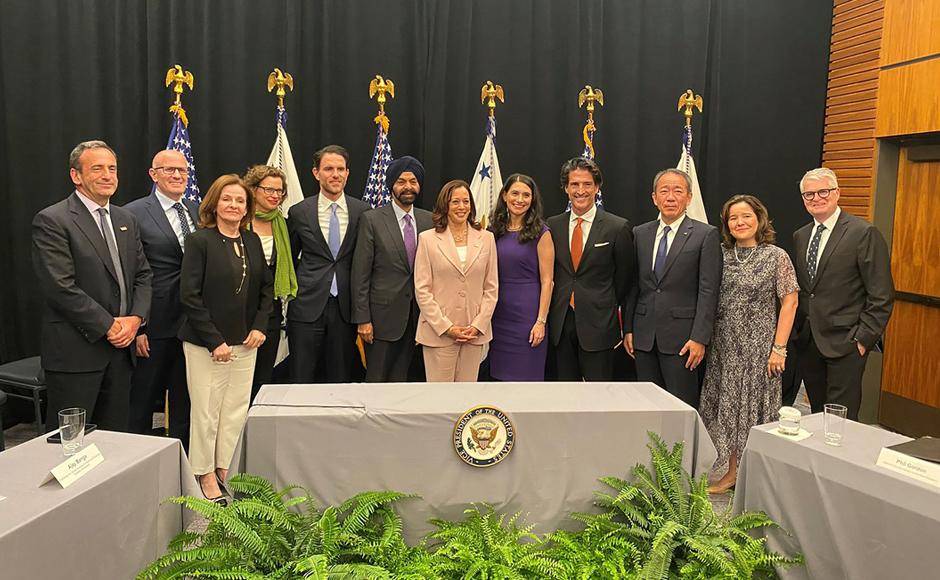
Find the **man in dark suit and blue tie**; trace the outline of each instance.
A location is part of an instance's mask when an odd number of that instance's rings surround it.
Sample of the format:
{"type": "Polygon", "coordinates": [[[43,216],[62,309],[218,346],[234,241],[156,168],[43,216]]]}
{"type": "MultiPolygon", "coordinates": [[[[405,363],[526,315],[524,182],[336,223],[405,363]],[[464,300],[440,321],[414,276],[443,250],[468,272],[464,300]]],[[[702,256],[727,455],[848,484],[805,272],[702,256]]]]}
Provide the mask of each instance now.
{"type": "Polygon", "coordinates": [[[190,410],[182,343],[177,337],[183,316],[180,304],[180,276],[185,238],[199,226],[198,205],[184,196],[189,176],[188,162],[180,151],[164,150],[155,154],[149,173],[154,183],[153,192],[124,206],[136,217],[145,254],[153,272],[153,294],[149,321],[141,329],[136,339],[137,364],[132,378],[130,430],[147,435],[151,431],[154,400],[163,400],[164,391],[168,391],[169,435],[183,441],[184,448],[188,448],[190,410]]]}
{"type": "Polygon", "coordinates": [[[870,223],[841,210],[838,204],[840,191],[835,173],[827,168],[817,168],[806,173],[799,183],[804,206],[814,220],[794,233],[795,267],[800,288],[799,304],[794,327],[801,371],[813,412],[821,412],[827,402],[846,406],[848,419],[857,420],[862,397],[861,384],[868,354],[884,333],[893,307],[894,289],[887,246],[880,232],[870,223]]]}
{"type": "Polygon", "coordinates": [[[348,197],[344,192],[349,173],[348,165],[349,155],[346,149],[337,145],[329,145],[314,153],[312,173],[320,185],[320,192],[292,206],[287,221],[298,284],[298,296],[289,303],[287,318],[287,333],[290,352],[290,368],[293,382],[311,383],[316,380],[318,365],[323,361],[327,382],[349,382],[354,351],[355,327],[352,323],[351,307],[350,274],[360,216],[370,207],[360,200],[348,197]]]}
{"type": "Polygon", "coordinates": [[[41,346],[41,357],[48,392],[46,430],[58,429],[58,412],[69,407],[85,408],[87,420],[105,429],[126,431],[128,427],[130,384],[134,355],[131,348],[139,327],[148,319],[151,297],[151,272],[144,254],[137,223],[131,213],[109,203],[118,185],[117,160],[113,150],[104,141],[87,141],[77,145],[69,156],[70,176],[76,190],[67,198],[40,211],[33,220],[32,255],[34,267],[44,299],[41,346]]]}
{"type": "Polygon", "coordinates": [[[684,171],[671,168],[658,172],[653,182],[652,200],[660,212],[659,219],[634,227],[636,244],[637,284],[629,300],[623,316],[626,350],[636,361],[638,380],[656,383],[694,408],[698,408],[700,389],[696,368],[704,360],[706,347],[711,340],[722,274],[722,259],[719,229],[686,216],[686,211],[692,196],[691,179],[684,171]]]}
{"type": "Polygon", "coordinates": [[[410,366],[414,357],[416,331],[419,312],[414,291],[414,265],[419,234],[433,227],[431,212],[413,206],[421,190],[425,173],[423,165],[413,157],[405,156],[393,161],[387,168],[386,183],[393,202],[364,213],[360,221],[351,274],[352,302],[352,321],[358,325],[357,331],[365,346],[367,361],[366,382],[404,382],[408,380],[410,366]]]}

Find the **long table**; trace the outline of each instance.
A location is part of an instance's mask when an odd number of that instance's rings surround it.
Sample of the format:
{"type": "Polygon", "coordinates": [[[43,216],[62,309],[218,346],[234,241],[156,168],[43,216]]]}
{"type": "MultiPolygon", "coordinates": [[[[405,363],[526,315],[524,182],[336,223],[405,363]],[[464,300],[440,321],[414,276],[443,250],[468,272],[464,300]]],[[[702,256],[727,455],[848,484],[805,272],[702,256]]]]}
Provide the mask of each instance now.
{"type": "Polygon", "coordinates": [[[764,510],[791,535],[778,530],[765,530],[769,548],[789,553],[802,552],[806,559],[806,568],[792,568],[781,574],[786,578],[838,579],[913,579],[940,578],[940,489],[878,466],[876,462],[882,447],[909,441],[908,437],[847,420],[842,446],[835,447],[824,444],[822,413],[803,418],[802,426],[814,435],[799,442],[782,438],[769,432],[777,423],[752,428],[740,462],[733,511],[764,510]]]}
{"type": "Polygon", "coordinates": [[[306,487],[323,505],[334,505],[363,490],[388,489],[420,494],[421,498],[400,504],[407,538],[413,540],[433,529],[426,521],[432,517],[458,519],[470,502],[486,502],[505,512],[523,511],[539,532],[575,524],[566,518],[571,511],[591,511],[593,491],[605,488],[596,478],[608,475],[625,476],[638,461],[649,465],[647,430],[660,434],[668,443],[686,442],[685,468],[696,473],[708,472],[717,455],[697,411],[651,383],[513,383],[433,384],[393,384],[271,385],[263,387],[249,413],[231,470],[266,476],[278,486],[298,484],[306,487]],[[455,422],[467,410],[485,404],[504,411],[515,425],[515,448],[502,462],[487,468],[472,467],[459,460],[452,443],[455,422]]]}
{"type": "Polygon", "coordinates": [[[45,579],[50,578],[129,579],[166,550],[167,543],[185,525],[182,506],[161,503],[166,497],[200,493],[178,440],[96,430],[85,437],[84,445],[96,444],[105,461],[65,489],[55,481],[39,486],[47,472],[64,460],[61,445],[46,443],[44,435],[0,454],[0,496],[7,496],[0,503],[0,577],[12,579],[27,578],[45,579]]]}

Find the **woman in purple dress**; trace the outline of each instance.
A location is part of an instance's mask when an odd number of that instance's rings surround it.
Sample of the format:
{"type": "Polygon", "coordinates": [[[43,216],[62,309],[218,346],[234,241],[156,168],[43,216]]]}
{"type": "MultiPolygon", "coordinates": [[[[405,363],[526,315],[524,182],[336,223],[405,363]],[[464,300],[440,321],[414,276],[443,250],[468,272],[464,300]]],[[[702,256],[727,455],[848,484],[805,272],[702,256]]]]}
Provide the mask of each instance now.
{"type": "Polygon", "coordinates": [[[510,176],[504,184],[491,217],[489,227],[496,239],[499,279],[499,297],[492,321],[493,340],[490,344],[489,356],[491,377],[501,381],[544,381],[547,345],[545,341],[547,316],[552,292],[554,256],[554,248],[551,235],[542,217],[542,202],[537,186],[531,177],[518,173],[510,176]]]}

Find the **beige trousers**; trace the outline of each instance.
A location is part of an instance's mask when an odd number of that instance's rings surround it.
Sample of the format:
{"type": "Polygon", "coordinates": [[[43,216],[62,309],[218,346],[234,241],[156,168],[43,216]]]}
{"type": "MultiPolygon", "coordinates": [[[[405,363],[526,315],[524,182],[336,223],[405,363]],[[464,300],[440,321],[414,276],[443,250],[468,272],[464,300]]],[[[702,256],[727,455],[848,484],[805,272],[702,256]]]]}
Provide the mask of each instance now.
{"type": "Polygon", "coordinates": [[[189,458],[195,476],[212,473],[216,468],[228,469],[238,439],[245,422],[248,410],[257,350],[240,345],[232,346],[233,359],[226,363],[214,362],[207,348],[184,342],[183,347],[186,364],[187,383],[191,402],[191,415],[189,458]]]}
{"type": "Polygon", "coordinates": [[[425,364],[427,382],[477,382],[479,370],[482,359],[483,346],[464,343],[455,343],[455,344],[443,347],[422,346],[425,364]]]}

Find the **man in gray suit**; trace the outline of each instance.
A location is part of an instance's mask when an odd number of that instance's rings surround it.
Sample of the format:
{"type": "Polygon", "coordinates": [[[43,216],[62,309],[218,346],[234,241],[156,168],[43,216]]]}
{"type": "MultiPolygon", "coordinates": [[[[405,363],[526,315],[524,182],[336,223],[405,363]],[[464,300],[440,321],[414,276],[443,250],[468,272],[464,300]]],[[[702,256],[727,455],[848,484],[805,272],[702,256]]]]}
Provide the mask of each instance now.
{"type": "Polygon", "coordinates": [[[719,230],[713,226],[695,220],[685,214],[692,197],[691,179],[684,171],[671,168],[659,172],[653,180],[652,200],[660,212],[659,219],[634,227],[638,281],[628,301],[623,317],[626,350],[636,361],[638,380],[656,383],[694,408],[698,408],[699,396],[698,365],[704,360],[706,348],[711,339],[722,273],[722,259],[719,230]]]}
{"type": "Polygon", "coordinates": [[[137,223],[131,213],[109,203],[118,186],[117,161],[113,151],[103,140],[79,143],[69,155],[70,176],[76,190],[65,199],[40,211],[32,222],[32,259],[44,301],[41,347],[41,356],[48,393],[46,430],[58,429],[58,411],[70,407],[85,408],[87,421],[106,429],[124,431],[128,429],[131,373],[135,359],[131,348],[139,328],[149,315],[151,296],[151,271],[143,251],[137,223]]]}
{"type": "Polygon", "coordinates": [[[794,327],[801,368],[813,412],[821,412],[826,402],[846,405],[848,419],[857,420],[861,399],[861,382],[868,354],[883,334],[893,307],[894,289],[887,246],[880,232],[871,224],[842,210],[839,206],[839,188],[835,173],[827,168],[818,168],[807,172],[799,183],[804,205],[814,220],[794,233],[796,271],[800,288],[800,299],[794,327]]]}
{"type": "Polygon", "coordinates": [[[425,171],[423,166],[415,157],[405,156],[392,162],[387,169],[386,184],[392,195],[392,202],[363,214],[360,222],[351,275],[352,301],[352,322],[356,323],[359,336],[365,345],[367,359],[366,382],[403,382],[408,380],[408,371],[414,355],[416,330],[419,311],[414,296],[414,262],[417,246],[418,234],[433,227],[431,213],[413,206],[423,184],[425,171]]]}

